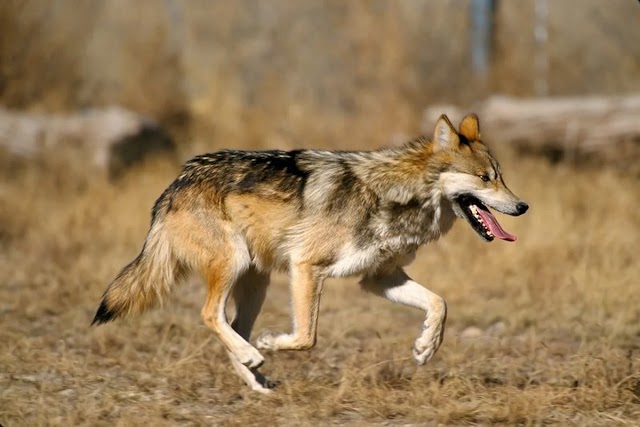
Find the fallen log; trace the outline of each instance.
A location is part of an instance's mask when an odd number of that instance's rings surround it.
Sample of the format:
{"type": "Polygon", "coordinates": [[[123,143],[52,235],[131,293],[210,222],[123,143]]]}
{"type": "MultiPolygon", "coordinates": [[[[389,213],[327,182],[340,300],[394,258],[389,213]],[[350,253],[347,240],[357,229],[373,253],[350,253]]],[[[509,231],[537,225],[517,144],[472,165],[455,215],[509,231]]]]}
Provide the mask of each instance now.
{"type": "Polygon", "coordinates": [[[475,112],[480,118],[482,135],[492,143],[507,143],[513,145],[519,152],[542,154],[555,161],[566,159],[577,163],[586,162],[601,162],[612,163],[620,167],[640,170],[639,162],[640,158],[640,95],[633,96],[520,99],[496,96],[465,110],[452,105],[438,105],[427,108],[424,112],[422,125],[424,132],[430,132],[440,114],[446,113],[455,124],[468,112],[475,112]]]}
{"type": "Polygon", "coordinates": [[[0,149],[11,155],[27,159],[34,159],[45,156],[61,155],[63,150],[76,152],[87,172],[104,171],[112,178],[116,177],[129,167],[152,155],[159,153],[175,155],[177,146],[167,132],[157,123],[150,119],[119,107],[111,107],[103,109],[91,109],[75,114],[44,114],[16,111],[0,108],[0,149]]]}

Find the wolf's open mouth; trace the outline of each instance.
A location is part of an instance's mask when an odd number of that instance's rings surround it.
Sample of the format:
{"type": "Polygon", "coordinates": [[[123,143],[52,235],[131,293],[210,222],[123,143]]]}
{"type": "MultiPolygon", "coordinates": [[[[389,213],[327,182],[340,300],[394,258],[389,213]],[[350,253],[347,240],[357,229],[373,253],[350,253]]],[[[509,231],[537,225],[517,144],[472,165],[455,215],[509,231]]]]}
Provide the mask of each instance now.
{"type": "Polygon", "coordinates": [[[495,217],[486,206],[475,197],[468,195],[457,197],[456,201],[459,205],[464,213],[466,218],[476,232],[483,238],[488,241],[492,241],[496,237],[503,240],[510,241],[515,241],[517,236],[510,234],[503,229],[495,217]]]}

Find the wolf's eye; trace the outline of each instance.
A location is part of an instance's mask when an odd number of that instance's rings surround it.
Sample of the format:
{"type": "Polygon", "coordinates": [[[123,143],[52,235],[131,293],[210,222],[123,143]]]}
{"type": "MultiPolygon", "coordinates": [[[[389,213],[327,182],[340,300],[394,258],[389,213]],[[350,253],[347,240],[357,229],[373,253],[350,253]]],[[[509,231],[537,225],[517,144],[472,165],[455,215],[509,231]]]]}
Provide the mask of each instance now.
{"type": "Polygon", "coordinates": [[[490,179],[488,175],[482,175],[479,177],[483,180],[482,181],[486,182],[490,181],[490,179]]]}

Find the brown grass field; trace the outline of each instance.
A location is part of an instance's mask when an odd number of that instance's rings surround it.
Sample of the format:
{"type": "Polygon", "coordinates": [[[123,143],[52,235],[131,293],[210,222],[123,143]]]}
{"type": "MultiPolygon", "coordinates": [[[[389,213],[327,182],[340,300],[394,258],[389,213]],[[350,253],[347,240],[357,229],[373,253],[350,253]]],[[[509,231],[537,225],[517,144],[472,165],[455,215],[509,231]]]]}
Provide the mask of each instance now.
{"type": "MultiPolygon", "coordinates": [[[[80,178],[54,162],[25,165],[5,157],[0,159],[0,418],[2,426],[31,425],[388,425],[635,425],[640,417],[640,265],[637,261],[640,240],[639,179],[608,169],[581,169],[533,158],[520,158],[506,148],[497,149],[509,186],[532,206],[522,218],[500,217],[506,228],[519,236],[517,243],[483,243],[462,221],[439,243],[424,248],[409,270],[413,277],[446,299],[450,308],[444,344],[430,363],[417,369],[409,351],[422,323],[423,314],[361,292],[355,279],[329,280],[323,294],[317,347],[309,352],[267,353],[263,372],[281,382],[276,394],[265,396],[249,391],[233,372],[220,343],[202,323],[199,314],[205,287],[196,280],[178,289],[164,308],[99,328],[88,327],[104,289],[120,268],[137,254],[147,230],[151,204],[178,171],[175,165],[154,161],[133,171],[120,182],[80,178]]],[[[289,329],[287,284],[285,276],[276,276],[255,331],[289,329]]]]}
{"type": "MultiPolygon", "coordinates": [[[[581,166],[524,156],[488,139],[503,167],[507,184],[532,207],[518,219],[499,215],[505,228],[519,237],[516,243],[485,243],[461,220],[444,239],[421,250],[409,273],[448,301],[448,323],[442,348],[426,366],[416,367],[410,351],[425,314],[361,292],[355,279],[329,280],[323,293],[317,346],[312,351],[267,353],[263,373],[282,383],[269,397],[250,391],[235,375],[221,344],[199,318],[205,290],[197,278],[176,290],[164,308],[97,328],[89,326],[106,285],[138,252],[148,229],[151,205],[178,173],[178,166],[166,160],[149,161],[113,183],[100,176],[88,176],[77,153],[57,149],[43,160],[21,161],[0,152],[0,427],[52,425],[107,426],[240,425],[564,425],[587,426],[640,425],[640,206],[640,176],[602,166],[581,166]]],[[[496,46],[489,80],[476,79],[469,70],[469,1],[292,1],[183,2],[146,0],[101,2],[0,0],[0,106],[12,109],[45,112],[77,112],[87,107],[118,105],[155,118],[174,134],[182,157],[220,148],[372,148],[415,132],[421,110],[434,102],[469,106],[492,93],[530,97],[536,92],[535,1],[498,2],[496,46]]],[[[548,95],[627,94],[640,91],[640,51],[637,1],[568,0],[549,3],[548,95]]],[[[254,332],[291,329],[286,276],[276,274],[254,332]]]]}

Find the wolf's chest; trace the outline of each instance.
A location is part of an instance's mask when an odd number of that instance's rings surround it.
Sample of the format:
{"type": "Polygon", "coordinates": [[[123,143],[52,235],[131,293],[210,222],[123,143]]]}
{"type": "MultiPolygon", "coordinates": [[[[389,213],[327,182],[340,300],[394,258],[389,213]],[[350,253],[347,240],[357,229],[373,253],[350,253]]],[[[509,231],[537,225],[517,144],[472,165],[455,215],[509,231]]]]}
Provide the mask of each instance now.
{"type": "Polygon", "coordinates": [[[438,197],[436,203],[394,205],[383,208],[370,217],[367,226],[362,228],[348,240],[340,245],[336,258],[325,270],[328,275],[334,277],[355,275],[376,270],[386,264],[406,265],[412,261],[418,247],[428,242],[436,240],[450,229],[455,219],[455,215],[449,202],[438,197]]]}
{"type": "Polygon", "coordinates": [[[375,271],[383,265],[392,262],[398,265],[406,265],[414,259],[418,245],[404,245],[398,248],[384,247],[374,245],[362,248],[357,247],[351,242],[346,244],[342,247],[336,260],[332,264],[327,267],[326,274],[331,277],[341,277],[355,275],[375,271]]]}

